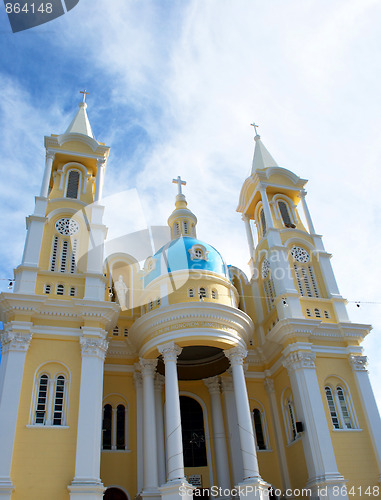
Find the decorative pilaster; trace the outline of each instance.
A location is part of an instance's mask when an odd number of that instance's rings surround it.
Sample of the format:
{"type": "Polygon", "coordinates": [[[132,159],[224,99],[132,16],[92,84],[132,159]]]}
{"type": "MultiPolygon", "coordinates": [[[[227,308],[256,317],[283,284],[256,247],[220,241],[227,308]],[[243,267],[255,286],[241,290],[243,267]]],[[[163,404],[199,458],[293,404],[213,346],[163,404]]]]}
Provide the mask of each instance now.
{"type": "Polygon", "coordinates": [[[143,419],[143,392],[142,388],[143,384],[142,380],[142,376],[140,372],[140,366],[137,362],[134,366],[135,366],[135,370],[133,375],[135,388],[136,392],[136,424],[137,434],[136,438],[137,442],[137,492],[140,493],[143,488],[143,429],[142,425],[143,419]]]}
{"type": "Polygon", "coordinates": [[[229,466],[224,423],[221,400],[221,394],[219,377],[212,377],[204,380],[204,383],[208,388],[211,400],[213,429],[214,445],[218,485],[223,491],[231,489],[229,466]]]}
{"type": "Polygon", "coordinates": [[[143,454],[144,459],[143,488],[142,497],[159,498],[160,494],[158,490],[157,446],[155,408],[154,380],[157,363],[157,359],[146,359],[140,358],[140,364],[143,383],[143,445],[144,449],[143,454]]]}
{"type": "Polygon", "coordinates": [[[379,480],[381,483],[381,420],[374,394],[370,383],[368,371],[366,367],[368,363],[367,356],[354,355],[350,355],[349,359],[355,378],[358,391],[369,430],[373,447],[377,462],[379,474],[379,480]]]}
{"type": "Polygon", "coordinates": [[[223,391],[224,406],[227,423],[227,429],[230,454],[230,461],[232,472],[233,483],[237,484],[243,481],[243,465],[241,449],[239,439],[236,438],[239,431],[235,398],[232,378],[230,377],[222,377],[221,380],[223,391]]]}
{"type": "Polygon", "coordinates": [[[160,487],[163,500],[169,500],[193,498],[193,491],[192,486],[187,483],[185,478],[184,469],[182,438],[181,419],[178,382],[177,371],[177,359],[182,350],[175,342],[170,342],[165,344],[158,346],[158,350],[162,356],[165,364],[165,386],[166,408],[165,414],[166,430],[167,472],[167,483],[160,487]],[[180,488],[186,485],[187,492],[185,496],[182,494],[180,488]]]}
{"type": "Polygon", "coordinates": [[[315,234],[315,230],[309,210],[305,198],[307,194],[307,192],[303,189],[299,192],[299,197],[301,200],[303,210],[306,220],[308,228],[310,234],[315,234]]]}
{"type": "Polygon", "coordinates": [[[104,359],[107,351],[108,343],[105,339],[107,334],[104,330],[82,327],[83,335],[80,339],[81,352],[82,358],[77,437],[76,455],[75,476],[69,488],[71,500],[103,499],[104,487],[100,479],[100,465],[102,418],[102,406],[104,359]]]}
{"type": "Polygon", "coordinates": [[[94,202],[98,202],[101,200],[102,196],[104,180],[104,176],[106,163],[106,159],[105,158],[101,158],[97,160],[97,172],[94,197],[94,202]]]}
{"type": "Polygon", "coordinates": [[[341,487],[346,485],[344,477],[338,472],[332,443],[319,386],[316,373],[315,364],[316,354],[306,350],[306,345],[302,345],[305,349],[300,351],[296,345],[291,344],[284,351],[285,358],[283,363],[289,374],[296,411],[298,418],[302,420],[304,426],[304,430],[302,438],[309,477],[307,485],[313,492],[319,487],[327,487],[327,497],[331,500],[348,498],[341,487]],[[339,495],[332,489],[339,485],[339,495]]]}
{"type": "Polygon", "coordinates": [[[264,212],[267,225],[267,228],[274,228],[273,218],[272,218],[270,206],[268,199],[266,190],[266,186],[263,184],[259,184],[259,189],[261,196],[264,212]]]}
{"type": "Polygon", "coordinates": [[[246,215],[245,214],[242,218],[245,224],[246,233],[249,247],[250,257],[254,260],[255,247],[253,235],[250,223],[250,218],[246,215]]]}
{"type": "Polygon", "coordinates": [[[247,351],[242,347],[238,346],[231,349],[224,351],[230,362],[232,373],[237,412],[240,442],[241,446],[243,463],[243,481],[242,486],[247,486],[246,494],[242,498],[264,498],[267,493],[268,484],[264,482],[260,476],[256,450],[255,439],[248,398],[243,366],[243,362],[247,355],[247,351]]]}
{"type": "Polygon", "coordinates": [[[155,383],[155,404],[156,426],[157,448],[157,452],[158,474],[159,485],[163,484],[166,480],[165,459],[164,432],[163,409],[162,394],[164,383],[165,377],[156,372],[155,383]]]}
{"type": "Polygon", "coordinates": [[[46,160],[44,173],[41,187],[40,196],[43,197],[47,198],[49,193],[49,186],[51,175],[53,162],[55,157],[55,153],[49,150],[47,150],[46,155],[46,160]]]}
{"type": "Polygon", "coordinates": [[[268,395],[270,401],[270,405],[272,417],[274,423],[275,431],[275,435],[277,446],[279,453],[280,467],[283,485],[282,485],[284,490],[291,488],[291,484],[288,469],[287,460],[282,433],[281,423],[277,406],[277,402],[276,397],[274,383],[273,379],[266,377],[264,383],[265,389],[268,395]]]}
{"type": "Polygon", "coordinates": [[[14,487],[10,477],[14,442],[24,368],[26,355],[30,345],[32,337],[30,332],[32,324],[25,322],[12,322],[5,325],[5,330],[0,336],[2,356],[0,367],[0,441],[1,445],[0,462],[0,498],[5,500],[10,500],[14,487]]]}

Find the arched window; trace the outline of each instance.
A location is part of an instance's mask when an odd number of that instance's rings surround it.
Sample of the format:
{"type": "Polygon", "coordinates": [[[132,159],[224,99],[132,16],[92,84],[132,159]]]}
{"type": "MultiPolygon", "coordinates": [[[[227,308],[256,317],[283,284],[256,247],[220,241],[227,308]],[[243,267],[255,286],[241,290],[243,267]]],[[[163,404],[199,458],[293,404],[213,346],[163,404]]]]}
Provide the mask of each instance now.
{"type": "Polygon", "coordinates": [[[184,459],[184,467],[198,467],[207,466],[205,437],[203,413],[201,405],[194,399],[186,396],[180,396],[181,425],[182,429],[182,435],[184,459]]]}
{"type": "Polygon", "coordinates": [[[47,375],[43,374],[40,378],[39,383],[36,410],[35,415],[35,419],[34,424],[45,424],[46,420],[47,408],[47,401],[48,385],[49,379],[47,375]]]}
{"type": "Polygon", "coordinates": [[[116,423],[116,449],[119,450],[124,450],[125,448],[125,440],[126,418],[126,413],[124,405],[120,404],[118,404],[116,412],[117,412],[116,423]]]}
{"type": "Polygon", "coordinates": [[[65,377],[61,375],[57,377],[55,391],[54,405],[53,420],[53,425],[63,425],[64,413],[64,401],[65,381],[65,377]]]}
{"type": "Polygon", "coordinates": [[[174,227],[175,231],[173,232],[175,232],[175,236],[180,236],[180,226],[179,222],[176,222],[174,227]]]}
{"type": "Polygon", "coordinates": [[[57,260],[59,243],[59,238],[58,236],[54,236],[53,241],[51,258],[50,267],[50,271],[55,271],[56,269],[57,260]]]}
{"type": "Polygon", "coordinates": [[[112,488],[108,488],[104,494],[103,499],[106,500],[128,500],[128,496],[120,489],[115,487],[110,487],[112,488]]]}
{"type": "Polygon", "coordinates": [[[70,273],[74,274],[76,271],[76,262],[78,246],[78,241],[77,239],[73,239],[72,242],[71,256],[70,265],[70,273]]]}
{"type": "Polygon", "coordinates": [[[113,334],[113,336],[118,336],[119,334],[119,330],[118,326],[115,326],[112,332],[113,334]]]}
{"type": "Polygon", "coordinates": [[[102,428],[103,434],[102,446],[103,450],[111,450],[111,439],[112,417],[112,407],[109,403],[104,406],[103,415],[103,424],[102,428]]]}
{"type": "Polygon", "coordinates": [[[66,197],[76,199],[78,196],[78,191],[79,185],[80,175],[79,171],[75,170],[71,170],[68,175],[68,181],[67,186],[66,197]]]}
{"type": "Polygon", "coordinates": [[[65,289],[63,284],[58,284],[56,288],[56,295],[64,295],[64,291],[65,289]]]}
{"type": "Polygon", "coordinates": [[[296,427],[296,423],[297,419],[296,418],[294,404],[293,400],[292,395],[289,389],[287,389],[288,395],[283,398],[283,402],[282,407],[286,433],[288,443],[292,442],[298,437],[298,433],[296,427]]]}
{"type": "Polygon", "coordinates": [[[192,298],[193,296],[194,298],[194,290],[195,289],[192,288],[188,289],[188,297],[192,298]]]}
{"type": "Polygon", "coordinates": [[[207,293],[205,288],[204,287],[200,287],[199,290],[199,296],[201,300],[201,298],[205,298],[207,297],[207,293]]]}
{"type": "Polygon", "coordinates": [[[76,295],[76,287],[70,287],[70,291],[69,294],[71,297],[75,297],[76,295]]]}
{"type": "Polygon", "coordinates": [[[127,450],[127,429],[126,425],[127,419],[127,410],[125,405],[121,403],[119,404],[112,404],[108,403],[104,405],[103,414],[103,424],[102,431],[103,429],[102,450],[127,450]]]}
{"type": "Polygon", "coordinates": [[[283,222],[284,226],[290,228],[290,227],[295,228],[295,226],[292,221],[290,215],[288,206],[286,202],[282,201],[278,201],[278,206],[283,222]]]}
{"type": "Polygon", "coordinates": [[[184,221],[183,223],[184,235],[188,235],[189,233],[189,225],[187,221],[184,221]]]}
{"type": "Polygon", "coordinates": [[[266,448],[265,437],[263,429],[261,413],[259,409],[255,408],[253,411],[254,425],[256,440],[257,449],[260,450],[265,450],[266,448]]]}
{"type": "Polygon", "coordinates": [[[61,257],[60,268],[60,272],[66,272],[68,257],[69,246],[69,242],[68,240],[64,240],[62,243],[61,257]]]}
{"type": "Polygon", "coordinates": [[[217,299],[218,295],[216,290],[214,289],[212,289],[211,294],[211,298],[213,299],[217,299]]]}
{"type": "Polygon", "coordinates": [[[262,236],[266,236],[265,235],[267,231],[266,221],[265,214],[263,209],[261,209],[260,212],[260,216],[262,228],[262,236]]]}
{"type": "Polygon", "coordinates": [[[329,385],[325,385],[325,392],[328,406],[332,422],[335,429],[352,429],[356,427],[354,423],[355,418],[351,414],[350,408],[348,404],[346,394],[344,389],[342,385],[337,385],[336,388],[333,388],[329,385]]]}
{"type": "Polygon", "coordinates": [[[44,293],[46,294],[50,294],[51,292],[51,285],[49,284],[45,284],[44,287],[44,293]]]}
{"type": "Polygon", "coordinates": [[[316,309],[315,307],[314,312],[316,318],[321,318],[321,311],[317,308],[316,309]]]}

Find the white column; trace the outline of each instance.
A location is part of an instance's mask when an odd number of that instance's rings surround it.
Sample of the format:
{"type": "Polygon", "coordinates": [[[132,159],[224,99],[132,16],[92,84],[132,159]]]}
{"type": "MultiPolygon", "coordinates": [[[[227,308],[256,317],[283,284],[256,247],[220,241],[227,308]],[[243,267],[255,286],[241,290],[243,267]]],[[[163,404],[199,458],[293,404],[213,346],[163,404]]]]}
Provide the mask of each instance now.
{"type": "Polygon", "coordinates": [[[146,359],[140,358],[140,364],[143,381],[143,444],[144,450],[143,454],[144,458],[143,487],[142,497],[161,497],[158,488],[157,450],[155,409],[155,404],[154,381],[157,363],[157,359],[146,359]]]}
{"type": "Polygon", "coordinates": [[[291,489],[291,485],[288,468],[287,461],[282,433],[281,423],[280,421],[275,392],[274,382],[271,378],[266,378],[264,383],[266,391],[269,397],[272,417],[274,424],[275,436],[279,457],[280,466],[282,479],[282,485],[284,490],[291,489]]]}
{"type": "Polygon", "coordinates": [[[165,430],[166,438],[167,468],[167,483],[160,487],[163,500],[188,499],[193,499],[193,491],[192,486],[185,481],[184,466],[180,406],[177,370],[177,358],[182,350],[175,342],[170,342],[157,347],[162,356],[165,364],[165,401],[166,407],[165,416],[166,426],[165,430]],[[180,488],[186,488],[185,495],[182,494],[180,488]]]}
{"type": "Polygon", "coordinates": [[[2,355],[0,367],[0,441],[1,445],[0,460],[0,498],[6,500],[10,500],[14,486],[11,480],[11,468],[13,451],[16,432],[16,427],[20,398],[26,354],[28,350],[32,337],[30,332],[31,324],[22,322],[13,322],[10,324],[5,325],[5,330],[0,336],[2,355]]]}
{"type": "Polygon", "coordinates": [[[227,419],[228,435],[228,440],[230,452],[230,462],[232,469],[233,483],[237,484],[243,481],[243,465],[242,456],[239,439],[236,438],[239,431],[236,406],[233,388],[233,383],[231,377],[224,377],[221,379],[223,390],[225,415],[227,419]]]}
{"type": "Polygon", "coordinates": [[[165,481],[165,458],[164,435],[163,406],[162,394],[164,383],[164,377],[157,373],[155,380],[155,403],[156,425],[157,449],[158,476],[159,484],[163,484],[165,481]]]}
{"type": "Polygon", "coordinates": [[[168,481],[180,479],[184,479],[184,466],[181,421],[179,394],[177,371],[177,358],[180,354],[182,349],[172,342],[157,347],[159,351],[162,354],[165,365],[165,386],[166,408],[166,438],[167,460],[167,477],[168,481]]]}
{"type": "Polygon", "coordinates": [[[284,350],[285,359],[283,363],[287,370],[289,375],[295,406],[297,418],[302,421],[304,428],[302,438],[309,478],[306,486],[316,492],[317,487],[327,487],[327,496],[328,500],[348,499],[347,495],[342,494],[341,489],[346,483],[345,479],[338,471],[331,439],[315,368],[315,362],[316,354],[311,352],[297,350],[297,346],[291,345],[284,350]],[[333,491],[333,486],[339,486],[339,493],[333,491]]]}
{"type": "Polygon", "coordinates": [[[111,441],[111,448],[112,450],[116,450],[117,448],[116,444],[117,432],[117,408],[112,408],[112,423],[111,428],[112,432],[111,441]]]}
{"type": "Polygon", "coordinates": [[[55,153],[54,153],[49,150],[47,150],[46,155],[46,160],[44,173],[41,187],[40,196],[43,197],[47,198],[48,196],[50,179],[51,177],[52,167],[55,156],[55,153]]]}
{"type": "Polygon", "coordinates": [[[254,242],[252,231],[250,224],[250,218],[246,215],[245,214],[242,218],[245,224],[246,233],[249,247],[250,257],[254,260],[255,245],[254,242]]]}
{"type": "Polygon", "coordinates": [[[261,184],[260,183],[259,189],[261,196],[264,211],[267,227],[268,228],[274,228],[273,218],[272,218],[270,206],[267,195],[265,185],[261,184]]]}
{"type": "Polygon", "coordinates": [[[94,500],[103,498],[104,487],[100,479],[101,438],[102,428],[102,405],[104,360],[108,345],[105,339],[107,333],[103,330],[94,328],[82,327],[82,336],[80,340],[82,359],[78,417],[76,456],[75,476],[69,488],[70,500],[94,500]]]}
{"type": "Polygon", "coordinates": [[[224,352],[231,364],[234,389],[239,430],[239,435],[241,447],[243,463],[243,481],[242,485],[246,485],[246,494],[241,498],[265,498],[268,493],[268,484],[264,482],[260,476],[257,457],[254,433],[243,367],[243,362],[248,352],[243,347],[237,346],[224,352]]]}
{"type": "Polygon", "coordinates": [[[104,180],[104,175],[106,163],[106,159],[102,158],[97,160],[97,172],[95,189],[94,198],[94,202],[98,202],[101,200],[102,196],[104,180]]]}
{"type": "MultiPolygon", "coordinates": [[[[140,371],[135,371],[133,377],[134,375],[134,381],[136,393],[136,437],[137,459],[137,492],[140,493],[143,488],[143,428],[142,424],[143,420],[143,405],[142,382],[142,377],[140,371]]],[[[140,368],[139,364],[135,364],[136,369],[140,368]]]]}
{"type": "Polygon", "coordinates": [[[222,488],[222,490],[228,490],[231,488],[229,467],[224,423],[221,400],[221,395],[219,377],[212,377],[204,380],[204,383],[208,388],[211,400],[213,429],[214,447],[217,475],[218,486],[222,488]]]}
{"type": "Polygon", "coordinates": [[[355,378],[359,395],[361,399],[363,409],[371,437],[373,447],[377,462],[379,474],[379,480],[381,483],[381,420],[377,405],[371,385],[366,367],[368,363],[367,356],[351,355],[349,358],[355,378]]]}
{"type": "Polygon", "coordinates": [[[305,199],[307,192],[303,189],[299,192],[299,197],[301,200],[303,210],[306,220],[308,228],[310,234],[315,234],[315,230],[309,210],[305,199]]]}

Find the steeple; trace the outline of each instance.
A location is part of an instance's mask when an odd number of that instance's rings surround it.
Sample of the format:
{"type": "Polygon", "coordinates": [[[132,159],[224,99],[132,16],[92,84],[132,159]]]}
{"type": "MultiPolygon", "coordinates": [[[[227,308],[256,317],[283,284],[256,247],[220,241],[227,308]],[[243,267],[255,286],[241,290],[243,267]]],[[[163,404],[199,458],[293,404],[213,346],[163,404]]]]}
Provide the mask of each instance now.
{"type": "Polygon", "coordinates": [[[86,110],[87,106],[86,102],[83,99],[83,102],[79,103],[79,109],[76,114],[74,118],[65,132],[65,134],[75,133],[76,134],[81,134],[91,137],[89,138],[94,138],[90,123],[87,114],[86,110]]]}
{"type": "Polygon", "coordinates": [[[277,167],[278,165],[264,145],[261,140],[260,135],[256,134],[254,138],[255,143],[255,147],[251,174],[255,173],[255,171],[264,169],[270,167],[277,167]]]}
{"type": "Polygon", "coordinates": [[[171,238],[173,240],[182,236],[192,237],[196,238],[196,230],[197,218],[187,207],[187,202],[182,190],[182,186],[187,184],[179,175],[176,180],[174,178],[172,182],[178,184],[178,193],[176,197],[175,207],[176,207],[168,219],[168,224],[171,229],[171,238]]]}

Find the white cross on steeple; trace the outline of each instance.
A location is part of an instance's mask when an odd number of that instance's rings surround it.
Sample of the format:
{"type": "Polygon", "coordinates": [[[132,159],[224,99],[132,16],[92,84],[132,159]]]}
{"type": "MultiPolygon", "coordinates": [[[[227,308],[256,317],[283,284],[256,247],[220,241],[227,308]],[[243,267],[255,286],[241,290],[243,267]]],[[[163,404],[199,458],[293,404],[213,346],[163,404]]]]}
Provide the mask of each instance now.
{"type": "Polygon", "coordinates": [[[83,94],[83,101],[85,104],[86,95],[90,95],[89,94],[86,90],[86,89],[83,91],[81,91],[79,92],[83,94]]]}
{"type": "Polygon", "coordinates": [[[256,124],[255,123],[254,121],[253,123],[249,124],[254,127],[255,132],[255,136],[259,135],[258,134],[257,129],[257,127],[260,127],[256,124]]]}
{"type": "Polygon", "coordinates": [[[186,181],[183,181],[180,176],[178,176],[177,179],[173,179],[172,183],[173,182],[174,184],[178,184],[178,194],[181,195],[182,193],[182,185],[186,185],[186,181]]]}

